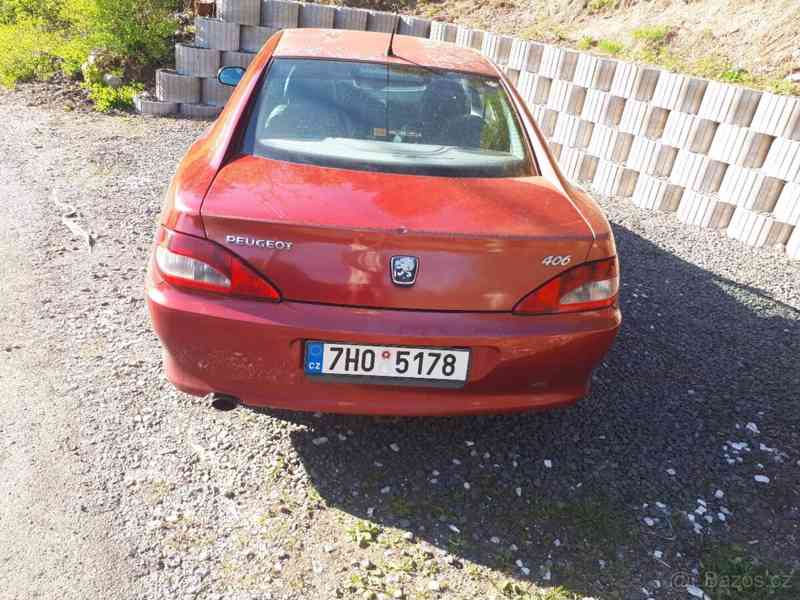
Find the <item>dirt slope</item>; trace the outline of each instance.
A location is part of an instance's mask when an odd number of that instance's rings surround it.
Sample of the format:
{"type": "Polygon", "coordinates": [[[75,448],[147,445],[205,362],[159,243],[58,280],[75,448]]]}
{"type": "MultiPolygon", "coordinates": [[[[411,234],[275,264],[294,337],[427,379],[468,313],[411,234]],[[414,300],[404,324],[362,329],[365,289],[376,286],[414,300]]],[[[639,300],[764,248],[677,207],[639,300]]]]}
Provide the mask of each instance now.
{"type": "Polygon", "coordinates": [[[503,33],[569,45],[587,45],[606,40],[623,45],[623,56],[642,44],[634,39],[634,32],[642,28],[666,27],[670,30],[663,58],[655,61],[670,66],[681,63],[677,70],[688,70],[714,78],[724,73],[723,78],[764,87],[773,87],[794,69],[800,68],[800,0],[475,0],[445,0],[441,2],[424,0],[417,5],[416,11],[429,17],[503,33]]]}

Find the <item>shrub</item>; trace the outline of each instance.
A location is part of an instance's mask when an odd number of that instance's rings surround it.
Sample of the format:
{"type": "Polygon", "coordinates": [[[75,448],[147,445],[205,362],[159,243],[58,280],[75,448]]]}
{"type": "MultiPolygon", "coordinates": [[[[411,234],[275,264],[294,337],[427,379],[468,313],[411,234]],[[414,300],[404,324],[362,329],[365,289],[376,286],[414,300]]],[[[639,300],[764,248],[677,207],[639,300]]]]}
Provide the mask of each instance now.
{"type": "Polygon", "coordinates": [[[602,51],[609,54],[616,56],[622,53],[624,49],[624,45],[621,43],[613,40],[603,39],[598,42],[598,48],[602,51]]]}
{"type": "Polygon", "coordinates": [[[0,85],[11,88],[18,82],[49,79],[58,69],[58,63],[52,52],[61,42],[61,37],[54,33],[43,31],[31,20],[27,19],[15,23],[0,25],[0,85]]]}
{"type": "Polygon", "coordinates": [[[139,92],[143,90],[143,86],[139,84],[125,85],[118,88],[113,88],[100,83],[92,83],[86,85],[91,99],[94,103],[95,109],[101,112],[108,112],[113,109],[124,110],[132,108],[134,96],[139,92]]]}
{"type": "Polygon", "coordinates": [[[579,50],[585,51],[590,49],[596,44],[595,40],[590,36],[583,36],[578,41],[576,45],[579,50]]]}

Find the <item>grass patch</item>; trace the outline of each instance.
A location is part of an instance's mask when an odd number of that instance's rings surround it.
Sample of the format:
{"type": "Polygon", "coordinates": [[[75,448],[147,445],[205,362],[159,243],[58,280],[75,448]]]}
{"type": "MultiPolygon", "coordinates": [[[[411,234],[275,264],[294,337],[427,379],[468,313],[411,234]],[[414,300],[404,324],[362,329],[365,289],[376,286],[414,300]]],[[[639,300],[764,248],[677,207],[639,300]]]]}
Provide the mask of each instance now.
{"type": "Polygon", "coordinates": [[[597,47],[600,51],[613,56],[618,56],[622,54],[625,48],[623,44],[619,42],[612,40],[607,39],[603,39],[598,42],[597,47]]]}
{"type": "Polygon", "coordinates": [[[577,41],[576,46],[579,50],[586,51],[590,49],[595,46],[596,42],[591,36],[583,36],[577,41]]]}
{"type": "Polygon", "coordinates": [[[641,43],[650,48],[660,48],[667,44],[673,33],[672,28],[667,26],[645,26],[632,30],[632,36],[636,41],[641,43]]]}
{"type": "Polygon", "coordinates": [[[600,12],[611,9],[616,7],[617,0],[591,0],[587,7],[590,13],[595,13],[600,12]]]}
{"type": "Polygon", "coordinates": [[[354,542],[360,547],[365,548],[376,542],[382,530],[379,526],[369,521],[359,520],[351,527],[347,529],[347,533],[350,540],[354,542]]]}
{"type": "Polygon", "coordinates": [[[548,521],[569,531],[571,536],[581,540],[590,546],[602,549],[612,548],[635,540],[636,530],[622,511],[614,508],[609,500],[597,498],[583,498],[568,502],[545,502],[534,507],[530,516],[532,520],[548,521]]]}
{"type": "Polygon", "coordinates": [[[732,545],[717,548],[701,560],[700,584],[704,591],[714,600],[797,600],[800,596],[800,574],[790,570],[782,565],[761,562],[749,557],[742,546],[732,545]]]}

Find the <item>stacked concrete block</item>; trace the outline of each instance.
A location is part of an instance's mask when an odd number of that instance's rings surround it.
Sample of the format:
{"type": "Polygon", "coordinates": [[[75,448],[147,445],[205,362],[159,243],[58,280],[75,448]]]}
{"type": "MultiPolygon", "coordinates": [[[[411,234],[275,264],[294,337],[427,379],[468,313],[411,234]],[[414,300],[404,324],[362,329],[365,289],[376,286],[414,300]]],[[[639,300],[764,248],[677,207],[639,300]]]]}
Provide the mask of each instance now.
{"type": "Polygon", "coordinates": [[[179,103],[199,103],[201,96],[201,78],[189,75],[183,75],[173,70],[165,69],[159,69],[156,73],[156,95],[159,100],[168,102],[179,103]]]}
{"type": "Polygon", "coordinates": [[[723,202],[717,198],[689,190],[685,190],[681,199],[677,212],[678,219],[684,223],[705,228],[718,229],[726,229],[737,207],[723,202]]]}
{"type": "Polygon", "coordinates": [[[718,121],[741,127],[749,127],[755,114],[762,94],[756,91],[712,81],[708,83],[698,114],[701,118],[718,121]]]}
{"type": "Polygon", "coordinates": [[[260,20],[260,25],[266,27],[275,29],[294,28],[298,27],[300,16],[300,3],[286,0],[262,0],[260,20]]]}
{"type": "Polygon", "coordinates": [[[177,114],[179,110],[179,104],[176,102],[169,102],[147,97],[142,94],[137,94],[134,98],[134,106],[139,113],[147,115],[158,116],[164,116],[177,114]]]}
{"type": "Polygon", "coordinates": [[[275,34],[279,29],[274,27],[258,26],[242,26],[240,34],[240,52],[256,53],[260,51],[263,46],[271,36],[275,34]]]}
{"type": "Polygon", "coordinates": [[[638,64],[618,62],[615,71],[610,90],[611,94],[617,96],[625,98],[632,98],[638,82],[641,68],[638,64]]]}
{"type": "Polygon", "coordinates": [[[311,3],[302,3],[300,7],[299,26],[311,28],[333,28],[336,10],[334,6],[311,3]]]}
{"type": "Polygon", "coordinates": [[[573,82],[577,85],[586,88],[592,87],[600,60],[597,56],[581,53],[577,58],[573,82]]]}
{"type": "Polygon", "coordinates": [[[631,197],[635,190],[640,174],[621,165],[601,158],[598,160],[596,173],[592,183],[592,187],[597,193],[608,196],[631,197]]]}
{"type": "Polygon", "coordinates": [[[201,103],[210,106],[223,107],[231,96],[233,88],[222,84],[215,79],[206,78],[202,80],[201,87],[201,103]]]}
{"type": "Polygon", "coordinates": [[[680,205],[684,192],[684,188],[680,186],[673,184],[663,179],[650,176],[643,174],[639,174],[632,197],[632,202],[640,208],[665,212],[675,212],[680,205]]]}
{"type": "Polygon", "coordinates": [[[474,30],[466,27],[458,26],[456,38],[456,45],[467,48],[471,48],[479,51],[483,46],[484,31],[474,30]]]}
{"type": "Polygon", "coordinates": [[[782,136],[792,139],[799,139],[790,135],[790,130],[800,116],[800,98],[787,96],[780,96],[768,93],[763,93],[750,127],[755,131],[773,136],[782,136]]]}
{"type": "Polygon", "coordinates": [[[639,136],[644,135],[648,111],[649,108],[648,103],[630,99],[625,101],[623,110],[618,126],[621,131],[639,136]]]}
{"type": "Polygon", "coordinates": [[[246,25],[259,25],[261,16],[261,0],[216,0],[216,4],[217,16],[222,20],[233,24],[246,25]]]}
{"type": "Polygon", "coordinates": [[[484,37],[481,53],[498,65],[503,66],[507,65],[510,59],[513,42],[511,37],[491,33],[487,33],[484,37]]]}
{"type": "Polygon", "coordinates": [[[795,228],[786,224],[781,223],[767,213],[751,211],[741,207],[737,207],[728,227],[727,232],[728,237],[739,240],[751,246],[758,247],[773,246],[779,244],[786,244],[795,228]]]}
{"type": "Polygon", "coordinates": [[[336,29],[357,30],[362,31],[367,29],[367,24],[369,12],[363,9],[343,7],[336,7],[334,19],[334,26],[336,29]]]}
{"type": "Polygon", "coordinates": [[[426,38],[429,36],[431,23],[429,20],[408,16],[401,16],[398,26],[398,34],[426,38]]]}
{"type": "Polygon", "coordinates": [[[780,222],[788,224],[792,226],[800,226],[800,183],[790,182],[785,185],[772,212],[773,216],[780,222]]]}
{"type": "Polygon", "coordinates": [[[687,78],[681,74],[665,72],[661,72],[651,101],[651,105],[671,111],[677,110],[679,105],[683,90],[687,83],[687,78]]]}
{"type": "Polygon", "coordinates": [[[668,177],[672,171],[678,153],[677,149],[643,137],[635,137],[626,163],[628,167],[643,173],[657,177],[668,177]]]}
{"type": "Polygon", "coordinates": [[[222,66],[233,66],[247,69],[252,61],[256,57],[256,53],[252,52],[230,51],[222,52],[222,66]]]}
{"type": "Polygon", "coordinates": [[[544,46],[539,69],[538,71],[539,75],[553,79],[559,79],[559,68],[562,58],[566,51],[562,48],[557,47],[555,46],[547,45],[544,46]]]}
{"type": "Polygon", "coordinates": [[[431,22],[430,38],[433,40],[452,43],[456,42],[458,27],[453,24],[437,21],[431,22]]]}
{"type": "Polygon", "coordinates": [[[585,119],[600,124],[603,120],[603,116],[606,112],[610,96],[607,92],[589,88],[587,91],[581,116],[585,119]]]}
{"type": "Polygon", "coordinates": [[[202,17],[197,17],[195,21],[195,45],[200,48],[213,49],[224,51],[237,51],[240,47],[240,25],[223,21],[221,19],[217,19],[202,17]]]}
{"type": "Polygon", "coordinates": [[[720,198],[726,202],[735,205],[746,204],[748,199],[756,196],[761,188],[765,178],[764,174],[757,170],[751,169],[747,169],[738,165],[728,165],[718,193],[720,198]]]}
{"type": "Polygon", "coordinates": [[[776,138],[770,148],[762,169],[766,175],[788,181],[800,182],[800,141],[794,141],[783,138],[776,138]]]}
{"type": "Polygon", "coordinates": [[[184,44],[177,44],[175,57],[176,61],[176,70],[178,74],[196,77],[216,77],[221,64],[221,50],[202,48],[196,46],[184,44]]]}
{"type": "Polygon", "coordinates": [[[511,41],[511,46],[508,61],[508,67],[519,70],[529,70],[528,65],[528,54],[531,48],[531,43],[517,38],[509,38],[511,41]]]}

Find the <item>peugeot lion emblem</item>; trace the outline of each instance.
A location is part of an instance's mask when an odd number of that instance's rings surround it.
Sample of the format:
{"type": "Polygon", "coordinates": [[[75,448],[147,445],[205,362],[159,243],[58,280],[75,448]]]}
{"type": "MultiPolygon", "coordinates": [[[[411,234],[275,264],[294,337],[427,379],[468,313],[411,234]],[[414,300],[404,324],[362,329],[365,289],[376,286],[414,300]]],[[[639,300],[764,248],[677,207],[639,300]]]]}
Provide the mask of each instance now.
{"type": "Polygon", "coordinates": [[[406,256],[395,256],[391,258],[391,263],[390,267],[392,280],[394,284],[401,286],[410,286],[414,284],[416,280],[419,262],[418,257],[406,256]]]}

